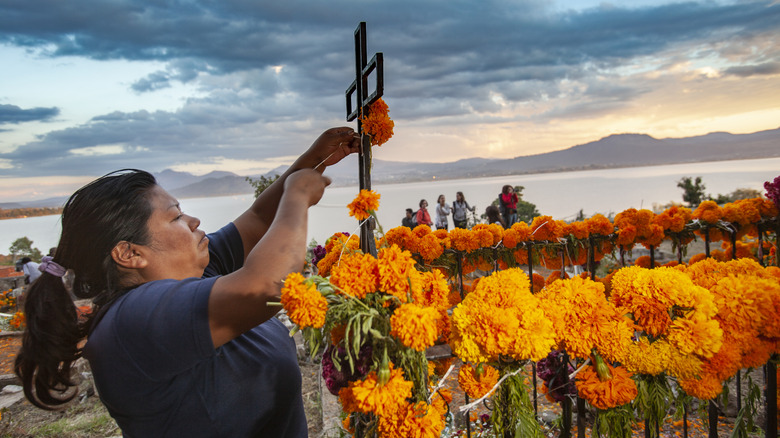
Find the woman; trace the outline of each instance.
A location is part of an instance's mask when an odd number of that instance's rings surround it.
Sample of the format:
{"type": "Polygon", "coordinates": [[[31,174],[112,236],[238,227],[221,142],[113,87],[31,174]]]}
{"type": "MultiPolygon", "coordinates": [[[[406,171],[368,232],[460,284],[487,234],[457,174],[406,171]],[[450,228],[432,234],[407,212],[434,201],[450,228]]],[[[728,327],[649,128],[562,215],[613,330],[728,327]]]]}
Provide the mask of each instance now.
{"type": "Polygon", "coordinates": [[[453,208],[453,220],[455,228],[467,228],[467,211],[471,211],[472,213],[475,211],[475,207],[471,207],[465,200],[465,198],[462,192],[458,191],[456,194],[456,199],[453,203],[452,210],[453,208]]]}
{"type": "Polygon", "coordinates": [[[419,209],[416,213],[416,219],[417,225],[427,225],[430,227],[433,223],[430,216],[429,212],[427,210],[428,202],[424,199],[422,199],[419,204],[419,209]]]}
{"type": "Polygon", "coordinates": [[[505,226],[509,227],[517,221],[517,209],[518,197],[511,185],[503,186],[501,194],[499,195],[500,211],[501,214],[504,219],[505,226]]]}
{"type": "Polygon", "coordinates": [[[488,221],[488,225],[489,224],[499,223],[502,227],[507,228],[506,224],[501,217],[499,213],[499,209],[495,205],[491,205],[486,208],[485,215],[488,221]]]}
{"type": "Polygon", "coordinates": [[[450,214],[451,210],[450,206],[446,202],[445,197],[442,193],[437,199],[436,216],[436,222],[435,220],[436,229],[441,229],[448,230],[448,220],[447,216],[450,214]]]}
{"type": "Polygon", "coordinates": [[[62,213],[62,235],[53,259],[46,258],[41,265],[42,277],[28,290],[25,306],[28,327],[15,366],[28,399],[37,406],[50,409],[70,400],[71,364],[82,355],[88,358],[100,397],[126,437],[306,437],[307,428],[300,391],[301,382],[295,347],[285,327],[274,316],[280,307],[268,304],[279,301],[281,281],[288,273],[300,271],[305,261],[308,208],[318,202],[330,180],[322,176],[320,166],[334,164],[359,149],[359,140],[351,128],[333,128],[323,133],[311,147],[238,218],[210,236],[198,229],[200,220],[182,213],[176,200],[158,185],[149,173],[133,170],[115,172],[90,183],[72,195],[62,213]],[[79,324],[75,308],[61,280],[67,269],[74,273],[73,292],[80,298],[93,298],[93,309],[88,322],[79,324]]]}

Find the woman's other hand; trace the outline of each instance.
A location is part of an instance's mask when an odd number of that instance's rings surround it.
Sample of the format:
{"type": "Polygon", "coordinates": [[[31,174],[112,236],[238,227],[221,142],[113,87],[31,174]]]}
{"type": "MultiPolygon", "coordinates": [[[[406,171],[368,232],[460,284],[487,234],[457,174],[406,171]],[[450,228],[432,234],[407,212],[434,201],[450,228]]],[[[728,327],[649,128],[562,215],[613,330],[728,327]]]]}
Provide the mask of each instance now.
{"type": "Polygon", "coordinates": [[[294,196],[299,194],[302,200],[306,202],[307,208],[318,203],[322,196],[326,187],[331,183],[330,179],[311,169],[302,169],[293,173],[285,180],[284,187],[284,191],[294,196]]]}

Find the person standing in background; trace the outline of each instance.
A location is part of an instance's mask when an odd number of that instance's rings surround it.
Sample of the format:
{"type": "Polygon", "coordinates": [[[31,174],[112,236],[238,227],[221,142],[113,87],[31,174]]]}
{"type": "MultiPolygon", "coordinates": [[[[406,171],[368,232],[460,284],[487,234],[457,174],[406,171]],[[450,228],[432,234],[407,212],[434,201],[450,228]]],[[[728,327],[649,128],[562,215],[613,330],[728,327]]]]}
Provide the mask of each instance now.
{"type": "Polygon", "coordinates": [[[426,225],[431,226],[433,223],[430,215],[427,209],[428,204],[426,200],[422,199],[419,204],[420,208],[416,213],[416,221],[418,225],[426,225]]]}
{"type": "Polygon", "coordinates": [[[416,227],[417,223],[416,224],[416,219],[413,211],[411,208],[407,208],[406,211],[406,215],[402,220],[402,226],[404,226],[412,229],[416,227]]]}
{"type": "Polygon", "coordinates": [[[445,195],[441,194],[438,198],[437,202],[436,213],[436,220],[435,224],[437,229],[441,229],[448,230],[448,220],[447,216],[450,214],[451,210],[450,206],[446,202],[445,195]]]}
{"type": "Polygon", "coordinates": [[[505,227],[511,227],[517,220],[517,207],[518,199],[517,195],[514,191],[514,188],[510,185],[503,186],[501,194],[499,196],[500,212],[504,220],[505,227]]]}
{"type": "Polygon", "coordinates": [[[471,207],[465,200],[465,198],[462,192],[458,191],[456,194],[456,199],[453,203],[452,210],[453,208],[453,220],[455,228],[467,228],[467,210],[469,210],[473,213],[475,211],[475,207],[471,207]]]}
{"type": "Polygon", "coordinates": [[[495,205],[491,205],[486,208],[485,214],[488,220],[488,224],[492,224],[497,223],[506,228],[508,227],[504,222],[499,213],[499,209],[495,205]]]}

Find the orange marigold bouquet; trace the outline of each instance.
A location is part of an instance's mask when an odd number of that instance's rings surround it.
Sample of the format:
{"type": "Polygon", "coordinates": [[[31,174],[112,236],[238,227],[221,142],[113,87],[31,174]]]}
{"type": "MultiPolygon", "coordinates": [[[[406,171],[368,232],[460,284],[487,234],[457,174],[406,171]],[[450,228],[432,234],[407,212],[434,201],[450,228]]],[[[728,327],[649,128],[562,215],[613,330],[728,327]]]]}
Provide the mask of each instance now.
{"type": "Polygon", "coordinates": [[[318,265],[328,276],[317,275],[307,278],[295,272],[286,277],[282,290],[281,301],[290,319],[302,333],[312,355],[316,355],[324,346],[323,375],[329,390],[338,395],[344,412],[349,415],[348,427],[359,425],[361,430],[376,430],[380,437],[408,436],[407,431],[414,430],[420,436],[438,437],[444,427],[447,410],[439,398],[430,397],[430,388],[426,380],[428,365],[424,352],[428,347],[446,340],[449,330],[448,313],[450,288],[445,277],[438,271],[419,271],[411,254],[394,244],[381,246],[376,257],[362,252],[349,242],[358,240],[339,233],[333,236],[326,246],[328,252],[318,265]]]}

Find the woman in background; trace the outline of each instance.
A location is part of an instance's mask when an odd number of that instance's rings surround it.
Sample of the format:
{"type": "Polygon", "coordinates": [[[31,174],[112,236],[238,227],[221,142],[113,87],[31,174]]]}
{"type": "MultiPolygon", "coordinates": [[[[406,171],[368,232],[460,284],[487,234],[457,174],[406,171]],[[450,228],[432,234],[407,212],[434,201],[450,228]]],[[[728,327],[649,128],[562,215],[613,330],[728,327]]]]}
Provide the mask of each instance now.
{"type": "Polygon", "coordinates": [[[450,206],[446,202],[445,197],[442,193],[437,199],[436,216],[436,222],[435,220],[436,229],[441,229],[448,230],[448,215],[450,214],[451,210],[450,206]]]}
{"type": "Polygon", "coordinates": [[[453,220],[455,228],[467,228],[467,211],[471,211],[472,213],[475,211],[475,207],[471,207],[466,201],[464,196],[462,192],[458,191],[456,194],[456,199],[453,203],[452,210],[453,208],[453,220]]]}
{"type": "Polygon", "coordinates": [[[426,200],[422,199],[419,204],[419,209],[416,213],[416,219],[417,225],[425,225],[432,226],[433,224],[431,217],[427,209],[428,204],[426,200]]]}

